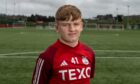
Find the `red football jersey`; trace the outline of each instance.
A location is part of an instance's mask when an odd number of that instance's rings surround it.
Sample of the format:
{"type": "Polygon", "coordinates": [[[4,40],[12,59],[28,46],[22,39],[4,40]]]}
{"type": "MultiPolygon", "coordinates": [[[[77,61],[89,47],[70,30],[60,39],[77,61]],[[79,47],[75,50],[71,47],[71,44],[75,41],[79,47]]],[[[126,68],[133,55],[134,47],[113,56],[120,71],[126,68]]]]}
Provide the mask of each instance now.
{"type": "Polygon", "coordinates": [[[93,50],[82,43],[80,41],[76,47],[71,47],[62,43],[58,40],[58,41],[49,47],[46,51],[41,54],[37,60],[36,65],[33,76],[32,80],[32,84],[90,84],[90,78],[92,78],[94,77],[95,65],[95,56],[93,50]]]}

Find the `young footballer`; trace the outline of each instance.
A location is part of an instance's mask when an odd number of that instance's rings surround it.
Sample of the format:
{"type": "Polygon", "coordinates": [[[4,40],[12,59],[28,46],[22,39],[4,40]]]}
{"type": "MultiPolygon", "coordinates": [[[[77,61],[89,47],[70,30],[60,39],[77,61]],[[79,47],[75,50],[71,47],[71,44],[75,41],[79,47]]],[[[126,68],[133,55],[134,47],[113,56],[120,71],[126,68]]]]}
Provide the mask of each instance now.
{"type": "Polygon", "coordinates": [[[63,5],[57,10],[55,18],[56,26],[56,30],[59,35],[59,37],[56,42],[49,47],[42,53],[40,55],[36,62],[36,65],[32,79],[32,84],[90,84],[90,78],[94,78],[95,62],[95,55],[92,49],[87,46],[83,43],[79,41],[79,39],[80,35],[83,30],[83,23],[81,14],[80,10],[76,7],[72,5],[63,5]]]}

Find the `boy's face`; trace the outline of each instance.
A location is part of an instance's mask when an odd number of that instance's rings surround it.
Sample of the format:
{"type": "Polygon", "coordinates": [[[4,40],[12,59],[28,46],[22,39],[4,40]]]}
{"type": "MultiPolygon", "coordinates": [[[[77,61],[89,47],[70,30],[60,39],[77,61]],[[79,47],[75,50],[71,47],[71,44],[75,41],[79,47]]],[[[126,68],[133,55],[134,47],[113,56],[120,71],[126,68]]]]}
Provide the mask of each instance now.
{"type": "Polygon", "coordinates": [[[70,43],[77,42],[79,39],[81,31],[82,33],[83,27],[83,23],[81,18],[80,18],[76,20],[72,21],[72,17],[70,20],[66,21],[58,21],[56,25],[56,29],[57,31],[60,35],[60,39],[68,43],[70,43]]]}

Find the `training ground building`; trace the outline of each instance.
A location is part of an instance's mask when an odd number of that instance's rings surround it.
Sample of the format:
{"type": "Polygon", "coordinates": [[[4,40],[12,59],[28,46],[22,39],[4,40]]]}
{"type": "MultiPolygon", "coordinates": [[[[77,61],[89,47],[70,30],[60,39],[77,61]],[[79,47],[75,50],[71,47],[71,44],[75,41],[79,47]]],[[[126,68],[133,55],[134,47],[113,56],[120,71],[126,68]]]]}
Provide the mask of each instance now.
{"type": "Polygon", "coordinates": [[[115,17],[114,17],[110,14],[108,15],[99,15],[96,17],[92,19],[84,19],[84,27],[87,28],[102,29],[123,29],[121,30],[126,29],[140,29],[140,15],[133,15],[128,17],[128,16],[119,15],[115,17]]]}

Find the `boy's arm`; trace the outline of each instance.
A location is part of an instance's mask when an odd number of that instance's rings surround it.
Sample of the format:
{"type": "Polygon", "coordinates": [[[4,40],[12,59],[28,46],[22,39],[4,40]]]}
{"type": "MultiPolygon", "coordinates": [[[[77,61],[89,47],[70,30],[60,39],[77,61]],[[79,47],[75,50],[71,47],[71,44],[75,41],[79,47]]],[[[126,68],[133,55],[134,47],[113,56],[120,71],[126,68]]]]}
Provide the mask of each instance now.
{"type": "Polygon", "coordinates": [[[51,73],[52,70],[51,69],[51,64],[49,63],[50,62],[42,58],[38,58],[36,62],[36,64],[33,75],[32,80],[32,84],[49,84],[50,79],[52,71],[51,73]]]}
{"type": "Polygon", "coordinates": [[[95,54],[93,53],[92,63],[91,68],[91,73],[90,78],[94,78],[95,72],[95,60],[96,62],[95,58],[95,54]]]}

